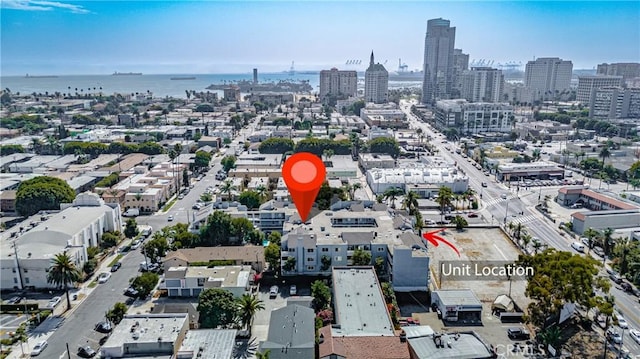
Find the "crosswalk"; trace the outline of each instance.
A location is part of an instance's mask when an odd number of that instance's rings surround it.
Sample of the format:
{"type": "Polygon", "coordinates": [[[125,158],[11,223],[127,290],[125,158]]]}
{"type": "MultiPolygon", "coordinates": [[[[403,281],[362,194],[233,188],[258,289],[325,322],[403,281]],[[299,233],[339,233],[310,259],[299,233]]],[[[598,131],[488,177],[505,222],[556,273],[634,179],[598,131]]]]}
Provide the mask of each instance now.
{"type": "Polygon", "coordinates": [[[528,224],[537,221],[541,220],[540,218],[534,215],[528,215],[520,216],[522,215],[518,215],[515,217],[511,217],[507,218],[507,223],[512,222],[515,224],[519,223],[522,224],[528,224]]]}
{"type": "Polygon", "coordinates": [[[494,198],[490,200],[484,200],[483,203],[485,207],[490,207],[498,203],[508,201],[515,197],[507,197],[507,199],[506,200],[501,198],[494,198]]]}

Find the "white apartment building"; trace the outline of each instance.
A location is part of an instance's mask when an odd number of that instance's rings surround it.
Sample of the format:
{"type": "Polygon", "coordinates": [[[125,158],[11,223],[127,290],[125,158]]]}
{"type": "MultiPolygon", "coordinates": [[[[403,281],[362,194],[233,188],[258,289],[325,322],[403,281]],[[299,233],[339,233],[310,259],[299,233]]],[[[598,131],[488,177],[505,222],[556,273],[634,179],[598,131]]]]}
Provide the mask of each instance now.
{"type": "Polygon", "coordinates": [[[605,87],[596,89],[592,92],[589,104],[589,116],[593,118],[606,119],[631,118],[640,118],[640,88],[630,88],[624,89],[620,87],[605,87]]]}
{"type": "Polygon", "coordinates": [[[504,77],[501,70],[488,67],[472,67],[470,71],[465,71],[460,75],[461,87],[461,97],[471,102],[489,102],[494,103],[503,101],[504,77]]]}
{"type": "Polygon", "coordinates": [[[434,125],[441,131],[451,128],[456,129],[459,134],[468,136],[485,132],[500,133],[510,133],[514,121],[513,106],[505,103],[469,103],[463,99],[457,99],[455,100],[443,100],[437,101],[435,111],[435,120],[434,125]]]}
{"type": "Polygon", "coordinates": [[[322,70],[320,73],[319,95],[322,102],[327,96],[333,96],[337,99],[346,99],[350,97],[355,97],[357,93],[357,72],[352,70],[343,70],[341,71],[336,68],[332,68],[331,70],[322,70]]]}
{"type": "Polygon", "coordinates": [[[366,175],[367,183],[375,195],[382,194],[389,188],[397,187],[406,191],[410,190],[417,193],[422,198],[433,198],[438,192],[440,187],[444,186],[449,188],[455,193],[460,193],[465,192],[468,188],[469,179],[457,171],[454,166],[433,166],[422,164],[413,164],[404,167],[396,168],[374,168],[367,171],[366,175]]]}
{"type": "Polygon", "coordinates": [[[608,87],[622,87],[622,76],[593,75],[589,76],[578,76],[578,86],[576,94],[576,100],[584,104],[589,104],[592,94],[592,92],[599,88],[608,87]]]}
{"type": "Polygon", "coordinates": [[[136,166],[130,171],[122,172],[122,176],[129,176],[111,188],[115,191],[125,191],[124,202],[124,209],[127,210],[132,208],[137,209],[144,213],[156,212],[176,191],[177,186],[179,186],[182,179],[182,171],[188,166],[185,164],[172,164],[168,162],[163,162],[153,167],[150,171],[146,166],[136,166]]]}
{"type": "Polygon", "coordinates": [[[388,88],[389,74],[382,64],[374,62],[374,55],[372,51],[369,66],[365,72],[365,102],[384,103],[388,101],[388,88]]]}
{"type": "Polygon", "coordinates": [[[572,75],[573,66],[571,61],[565,60],[558,58],[540,58],[528,62],[525,67],[525,86],[529,88],[533,93],[533,100],[542,100],[553,96],[556,91],[561,92],[569,89],[572,75]]]}
{"type": "Polygon", "coordinates": [[[119,204],[107,204],[96,194],[87,192],[78,195],[71,204],[62,204],[59,212],[43,216],[35,216],[31,217],[21,224],[14,227],[22,230],[10,230],[2,233],[0,245],[0,287],[4,289],[16,288],[21,289],[29,287],[42,288],[53,288],[54,286],[47,283],[47,273],[55,255],[65,252],[70,256],[77,267],[81,268],[88,259],[86,249],[91,246],[99,246],[102,234],[106,231],[119,231],[123,228],[119,204]]]}
{"type": "Polygon", "coordinates": [[[201,266],[185,267],[170,267],[165,273],[165,282],[169,297],[197,297],[204,290],[211,288],[218,288],[226,290],[230,292],[236,297],[240,297],[249,290],[253,272],[251,266],[247,265],[241,266],[218,266],[210,268],[201,266]]]}

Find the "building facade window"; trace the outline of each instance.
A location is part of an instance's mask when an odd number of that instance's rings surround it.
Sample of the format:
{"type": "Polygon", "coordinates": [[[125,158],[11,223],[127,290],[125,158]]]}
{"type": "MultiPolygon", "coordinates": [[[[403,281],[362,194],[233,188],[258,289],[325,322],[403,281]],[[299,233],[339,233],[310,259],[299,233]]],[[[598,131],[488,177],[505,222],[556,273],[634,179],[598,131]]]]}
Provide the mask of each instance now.
{"type": "Polygon", "coordinates": [[[312,271],[316,270],[315,269],[315,266],[307,266],[307,270],[312,271]]]}
{"type": "Polygon", "coordinates": [[[328,252],[329,249],[327,248],[322,248],[322,250],[320,251],[324,252],[328,252]]]}
{"type": "Polygon", "coordinates": [[[307,253],[313,253],[314,251],[314,249],[313,248],[309,248],[308,250],[307,248],[307,253]]]}

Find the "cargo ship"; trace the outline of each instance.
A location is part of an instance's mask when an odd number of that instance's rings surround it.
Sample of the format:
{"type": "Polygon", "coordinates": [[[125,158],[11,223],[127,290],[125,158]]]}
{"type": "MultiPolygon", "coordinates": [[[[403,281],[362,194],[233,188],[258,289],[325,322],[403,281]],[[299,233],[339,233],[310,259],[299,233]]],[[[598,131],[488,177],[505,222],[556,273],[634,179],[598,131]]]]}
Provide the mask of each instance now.
{"type": "Polygon", "coordinates": [[[194,80],[197,78],[192,76],[190,77],[171,77],[170,80],[194,80]]]}
{"type": "Polygon", "coordinates": [[[28,72],[25,76],[25,78],[58,78],[58,76],[52,75],[39,75],[33,76],[35,75],[29,75],[28,72]]]}
{"type": "Polygon", "coordinates": [[[117,71],[112,74],[114,76],[139,76],[143,74],[139,72],[117,72],[117,71]]]}

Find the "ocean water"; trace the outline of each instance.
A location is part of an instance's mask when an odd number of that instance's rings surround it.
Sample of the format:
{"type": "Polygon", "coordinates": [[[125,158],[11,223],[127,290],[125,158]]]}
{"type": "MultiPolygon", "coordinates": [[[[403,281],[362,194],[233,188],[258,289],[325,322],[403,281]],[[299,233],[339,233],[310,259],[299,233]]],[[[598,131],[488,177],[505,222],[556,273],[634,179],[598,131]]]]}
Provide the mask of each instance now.
{"type": "MultiPolygon", "coordinates": [[[[51,94],[56,92],[76,94],[97,93],[101,92],[106,95],[116,93],[145,93],[149,91],[156,97],[169,97],[186,98],[186,90],[207,91],[206,87],[213,84],[230,84],[236,81],[253,79],[252,73],[242,74],[188,74],[173,75],[169,74],[161,75],[74,75],[45,78],[18,76],[0,76],[0,88],[4,89],[8,88],[14,93],[29,94],[34,92],[51,94]],[[171,80],[171,77],[195,77],[195,80],[171,80]]],[[[299,81],[307,80],[315,91],[319,91],[319,73],[298,73],[294,74],[284,73],[258,73],[258,82],[277,82],[283,80],[299,81]]],[[[390,82],[389,88],[409,87],[416,86],[415,82],[390,82]]],[[[365,78],[359,74],[359,80],[365,78]]]]}

